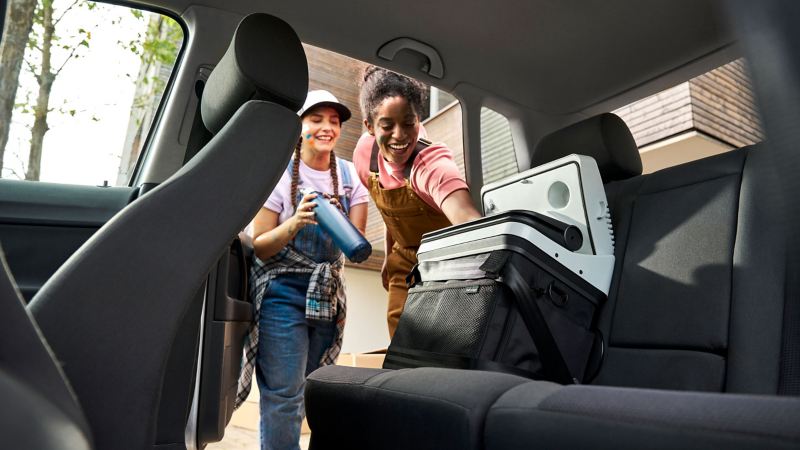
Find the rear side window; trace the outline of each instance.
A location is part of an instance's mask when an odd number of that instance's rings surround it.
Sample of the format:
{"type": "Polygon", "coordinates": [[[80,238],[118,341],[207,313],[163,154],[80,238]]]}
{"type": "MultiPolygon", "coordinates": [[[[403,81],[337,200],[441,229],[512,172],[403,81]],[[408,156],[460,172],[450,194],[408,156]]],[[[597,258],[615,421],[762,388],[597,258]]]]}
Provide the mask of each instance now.
{"type": "Polygon", "coordinates": [[[758,110],[752,93],[746,60],[738,59],[678,85],[613,111],[626,122],[635,139],[641,155],[644,173],[651,173],[665,168],[721,153],[760,142],[763,138],[758,110]]]}
{"type": "Polygon", "coordinates": [[[3,63],[0,69],[0,174],[2,178],[90,185],[127,185],[158,110],[184,40],[183,28],[173,19],[161,14],[115,5],[79,0],[23,0],[11,2],[2,39],[3,63]]]}

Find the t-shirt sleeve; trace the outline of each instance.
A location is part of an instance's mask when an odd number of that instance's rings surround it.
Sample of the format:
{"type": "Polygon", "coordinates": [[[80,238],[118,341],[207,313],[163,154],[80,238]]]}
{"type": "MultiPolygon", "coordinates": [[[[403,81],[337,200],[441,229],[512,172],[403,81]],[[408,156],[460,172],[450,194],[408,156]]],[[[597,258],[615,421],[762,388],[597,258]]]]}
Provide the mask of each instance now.
{"type": "Polygon", "coordinates": [[[429,196],[441,210],[442,202],[452,193],[461,189],[468,189],[468,186],[454,160],[452,150],[442,144],[434,144],[419,153],[415,162],[415,168],[412,181],[416,188],[429,196]]]}
{"type": "Polygon", "coordinates": [[[367,185],[369,176],[371,152],[375,141],[375,138],[368,133],[364,133],[360,138],[357,143],[353,153],[353,162],[358,178],[363,186],[367,185]]]}
{"type": "Polygon", "coordinates": [[[351,194],[350,204],[355,205],[364,203],[368,202],[369,197],[369,193],[367,189],[360,179],[355,168],[355,165],[350,163],[351,164],[347,164],[349,172],[350,171],[353,184],[351,194]]]}
{"type": "Polygon", "coordinates": [[[286,204],[291,192],[291,179],[289,174],[285,171],[265,203],[264,207],[277,213],[283,212],[285,203],[286,204]]]}

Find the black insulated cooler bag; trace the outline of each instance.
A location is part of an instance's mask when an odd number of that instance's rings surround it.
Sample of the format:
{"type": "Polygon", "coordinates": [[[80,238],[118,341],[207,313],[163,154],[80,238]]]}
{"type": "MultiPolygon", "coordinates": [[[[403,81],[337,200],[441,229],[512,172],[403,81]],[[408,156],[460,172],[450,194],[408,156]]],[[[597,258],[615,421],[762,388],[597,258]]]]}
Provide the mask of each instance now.
{"type": "MultiPolygon", "coordinates": [[[[530,229],[542,229],[541,215],[527,211],[510,211],[427,234],[423,237],[416,267],[409,276],[411,286],[404,310],[386,356],[383,368],[441,367],[499,371],[566,384],[589,381],[597,371],[602,360],[603,340],[595,325],[596,315],[607,295],[561,264],[555,255],[549,256],[532,242],[530,229]]],[[[564,232],[563,237],[570,240],[570,232],[564,232]]]]}

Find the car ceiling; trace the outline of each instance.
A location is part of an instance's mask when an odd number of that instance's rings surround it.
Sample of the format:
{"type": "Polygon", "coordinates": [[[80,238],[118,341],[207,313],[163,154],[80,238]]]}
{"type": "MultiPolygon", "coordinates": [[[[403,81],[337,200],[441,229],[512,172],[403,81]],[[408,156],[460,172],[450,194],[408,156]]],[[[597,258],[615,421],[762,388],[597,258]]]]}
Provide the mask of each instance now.
{"type": "Polygon", "coordinates": [[[488,1],[440,0],[429,2],[410,0],[392,3],[375,1],[263,0],[228,0],[193,2],[182,0],[154,0],[157,5],[180,13],[194,3],[239,13],[266,12],[280,17],[293,26],[304,42],[369,62],[382,63],[375,55],[380,45],[399,37],[411,37],[434,47],[442,55],[446,76],[441,80],[430,78],[399,62],[382,64],[453,92],[461,82],[546,115],[570,115],[594,109],[600,104],[615,106],[613,100],[634,89],[652,84],[652,91],[677,83],[711,68],[696,63],[723,52],[729,55],[734,39],[726,24],[721,2],[706,0],[687,1],[675,0],[500,0],[488,1]],[[695,66],[693,74],[681,69],[695,66]]]}

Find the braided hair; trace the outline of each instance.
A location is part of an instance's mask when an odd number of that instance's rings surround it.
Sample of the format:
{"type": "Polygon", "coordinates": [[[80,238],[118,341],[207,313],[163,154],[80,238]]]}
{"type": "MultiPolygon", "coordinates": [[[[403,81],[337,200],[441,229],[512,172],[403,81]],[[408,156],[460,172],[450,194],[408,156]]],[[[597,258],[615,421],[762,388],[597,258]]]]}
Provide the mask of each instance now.
{"type": "Polygon", "coordinates": [[[420,82],[399,74],[377,66],[371,65],[365,68],[359,97],[362,114],[369,124],[373,123],[375,111],[384,99],[399,96],[405,98],[412,107],[417,116],[421,117],[424,110],[424,105],[426,98],[426,87],[420,82]]]}
{"type": "Polygon", "coordinates": [[[295,147],[294,155],[294,159],[292,167],[291,180],[291,188],[290,192],[293,209],[296,210],[298,201],[297,199],[299,178],[299,170],[301,159],[301,153],[302,137],[301,137],[295,147]]]}

